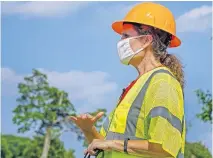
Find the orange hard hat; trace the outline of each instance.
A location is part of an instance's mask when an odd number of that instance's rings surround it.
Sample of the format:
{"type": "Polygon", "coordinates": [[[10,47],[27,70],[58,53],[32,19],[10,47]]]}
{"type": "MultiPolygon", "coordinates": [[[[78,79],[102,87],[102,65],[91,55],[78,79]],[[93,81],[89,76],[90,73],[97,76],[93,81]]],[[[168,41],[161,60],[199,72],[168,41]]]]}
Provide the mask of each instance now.
{"type": "Polygon", "coordinates": [[[180,39],[176,36],[176,24],[175,19],[173,15],[169,9],[159,4],[154,3],[150,2],[144,2],[146,3],[141,3],[133,7],[128,13],[123,20],[114,22],[112,25],[113,30],[119,34],[121,34],[123,31],[123,23],[125,22],[129,22],[147,25],[160,29],[172,35],[172,38],[169,47],[176,47],[180,45],[181,43],[180,39]]]}

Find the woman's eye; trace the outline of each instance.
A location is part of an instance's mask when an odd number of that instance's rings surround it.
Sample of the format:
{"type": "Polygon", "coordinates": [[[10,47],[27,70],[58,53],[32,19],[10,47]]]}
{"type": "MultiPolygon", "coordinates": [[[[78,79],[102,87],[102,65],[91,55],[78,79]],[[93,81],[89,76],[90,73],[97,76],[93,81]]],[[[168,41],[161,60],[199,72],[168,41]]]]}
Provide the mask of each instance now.
{"type": "Polygon", "coordinates": [[[130,36],[126,34],[124,34],[123,33],[122,38],[128,38],[130,36]]]}
{"type": "Polygon", "coordinates": [[[125,33],[125,38],[128,38],[130,36],[126,34],[125,33]]]}

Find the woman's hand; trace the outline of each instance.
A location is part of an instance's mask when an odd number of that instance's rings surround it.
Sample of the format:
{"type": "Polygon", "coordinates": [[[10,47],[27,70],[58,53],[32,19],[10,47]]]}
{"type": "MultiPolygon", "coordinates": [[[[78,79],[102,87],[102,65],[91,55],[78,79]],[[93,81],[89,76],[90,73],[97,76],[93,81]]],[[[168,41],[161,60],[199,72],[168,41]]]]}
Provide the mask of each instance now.
{"type": "Polygon", "coordinates": [[[104,112],[99,112],[96,116],[92,116],[89,114],[82,114],[78,116],[75,117],[73,116],[70,117],[73,122],[84,132],[91,132],[94,124],[104,115],[104,112]]]}
{"type": "Polygon", "coordinates": [[[106,140],[94,139],[92,142],[84,152],[84,154],[89,153],[91,155],[95,155],[96,151],[95,153],[95,149],[101,149],[105,151],[107,151],[111,150],[113,142],[112,140],[106,140]]]}

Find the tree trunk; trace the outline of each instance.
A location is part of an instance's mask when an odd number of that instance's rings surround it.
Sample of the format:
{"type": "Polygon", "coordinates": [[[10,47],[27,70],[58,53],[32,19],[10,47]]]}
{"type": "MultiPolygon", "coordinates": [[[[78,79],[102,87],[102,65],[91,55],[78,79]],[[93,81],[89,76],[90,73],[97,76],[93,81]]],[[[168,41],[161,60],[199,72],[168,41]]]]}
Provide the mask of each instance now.
{"type": "Polygon", "coordinates": [[[47,129],[45,137],[43,149],[42,153],[41,158],[47,158],[48,157],[49,147],[50,149],[50,144],[51,130],[52,129],[48,128],[47,129]]]}
{"type": "MultiPolygon", "coordinates": [[[[51,133],[51,129],[49,126],[46,131],[46,133],[44,143],[43,149],[42,153],[41,158],[47,158],[48,156],[48,154],[50,146],[50,141],[51,133]]],[[[61,93],[58,104],[60,106],[62,104],[63,98],[63,93],[61,93]]]]}

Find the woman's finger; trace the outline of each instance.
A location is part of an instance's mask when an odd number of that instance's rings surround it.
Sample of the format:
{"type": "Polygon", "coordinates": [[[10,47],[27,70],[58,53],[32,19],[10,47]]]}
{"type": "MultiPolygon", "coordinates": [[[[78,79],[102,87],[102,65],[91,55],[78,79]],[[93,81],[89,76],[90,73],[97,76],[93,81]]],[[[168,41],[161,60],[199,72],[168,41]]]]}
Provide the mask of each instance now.
{"type": "Polygon", "coordinates": [[[104,114],[104,112],[100,112],[91,120],[94,122],[95,122],[101,118],[104,114]]]}
{"type": "Polygon", "coordinates": [[[95,155],[95,151],[91,150],[88,150],[88,152],[89,154],[94,156],[95,155]]]}
{"type": "Polygon", "coordinates": [[[94,147],[94,143],[93,142],[88,146],[87,151],[90,155],[95,155],[94,147]]]}
{"type": "Polygon", "coordinates": [[[77,121],[77,118],[73,116],[70,116],[70,119],[73,121],[77,121]]]}
{"type": "Polygon", "coordinates": [[[83,114],[78,115],[79,118],[82,118],[83,116],[83,114]]]}
{"type": "Polygon", "coordinates": [[[82,117],[82,119],[86,119],[87,118],[87,114],[83,114],[82,117]]]}

